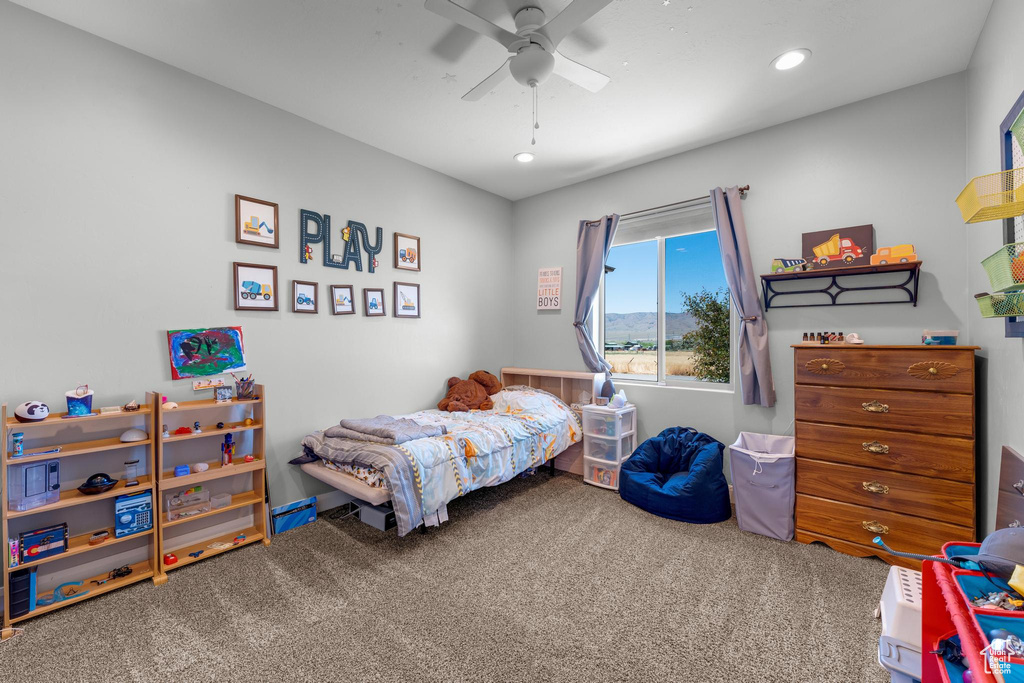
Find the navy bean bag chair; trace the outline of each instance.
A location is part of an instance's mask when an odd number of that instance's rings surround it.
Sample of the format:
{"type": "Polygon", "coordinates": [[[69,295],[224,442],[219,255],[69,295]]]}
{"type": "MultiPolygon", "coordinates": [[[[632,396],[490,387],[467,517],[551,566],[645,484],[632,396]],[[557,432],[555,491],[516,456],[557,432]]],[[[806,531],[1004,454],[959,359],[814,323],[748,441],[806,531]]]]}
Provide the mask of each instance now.
{"type": "Polygon", "coordinates": [[[653,514],[675,520],[700,524],[721,522],[732,517],[727,482],[723,473],[723,457],[724,445],[711,437],[692,428],[673,427],[642,443],[621,466],[619,492],[623,499],[653,514]]]}

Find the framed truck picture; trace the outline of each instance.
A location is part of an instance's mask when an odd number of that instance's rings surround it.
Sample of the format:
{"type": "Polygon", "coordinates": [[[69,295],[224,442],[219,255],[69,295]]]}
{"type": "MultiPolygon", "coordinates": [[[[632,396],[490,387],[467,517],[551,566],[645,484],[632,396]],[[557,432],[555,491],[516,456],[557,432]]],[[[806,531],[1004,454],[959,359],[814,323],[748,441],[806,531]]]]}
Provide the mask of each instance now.
{"type": "Polygon", "coordinates": [[[277,267],[268,265],[234,262],[233,266],[234,274],[234,296],[235,310],[278,311],[277,276],[277,267]]]}
{"type": "Polygon", "coordinates": [[[873,224],[802,233],[802,256],[816,270],[821,269],[870,265],[870,258],[874,252],[874,235],[873,224]]]}

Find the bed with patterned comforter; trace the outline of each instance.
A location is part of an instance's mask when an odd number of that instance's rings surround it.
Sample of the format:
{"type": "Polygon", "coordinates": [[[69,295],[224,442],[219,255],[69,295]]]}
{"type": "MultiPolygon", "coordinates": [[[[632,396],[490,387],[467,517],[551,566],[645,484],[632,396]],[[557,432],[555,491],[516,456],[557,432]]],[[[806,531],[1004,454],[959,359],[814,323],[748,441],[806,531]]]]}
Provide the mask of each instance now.
{"type": "Polygon", "coordinates": [[[426,410],[399,417],[412,420],[420,425],[443,427],[446,434],[391,444],[357,439],[325,436],[325,429],[308,435],[302,442],[305,452],[367,481],[379,477],[390,492],[399,536],[404,535],[421,524],[425,517],[445,510],[448,502],[473,490],[506,482],[528,469],[545,463],[582,438],[582,430],[577,414],[561,400],[550,393],[527,387],[508,387],[491,397],[495,407],[488,411],[450,412],[426,410]]]}

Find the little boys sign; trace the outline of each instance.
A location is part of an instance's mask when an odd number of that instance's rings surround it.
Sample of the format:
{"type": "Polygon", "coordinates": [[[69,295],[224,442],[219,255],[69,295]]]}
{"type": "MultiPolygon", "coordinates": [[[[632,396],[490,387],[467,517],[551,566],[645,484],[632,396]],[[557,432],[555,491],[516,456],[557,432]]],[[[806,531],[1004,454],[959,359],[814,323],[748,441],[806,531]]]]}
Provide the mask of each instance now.
{"type": "Polygon", "coordinates": [[[537,310],[560,310],[561,306],[561,287],[562,267],[556,268],[539,268],[537,296],[537,310]]]}

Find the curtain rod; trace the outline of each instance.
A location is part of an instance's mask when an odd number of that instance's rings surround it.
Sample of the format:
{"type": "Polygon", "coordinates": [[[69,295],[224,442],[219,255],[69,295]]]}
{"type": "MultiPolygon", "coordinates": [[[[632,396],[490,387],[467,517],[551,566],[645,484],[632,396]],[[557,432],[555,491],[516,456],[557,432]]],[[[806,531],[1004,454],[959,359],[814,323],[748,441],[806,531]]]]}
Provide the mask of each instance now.
{"type": "MultiPolygon", "coordinates": [[[[620,219],[642,214],[663,209],[667,209],[692,202],[707,199],[710,195],[706,195],[697,197],[668,204],[635,211],[620,215],[620,219]]],[[[738,188],[741,198],[745,198],[746,193],[750,188],[750,184],[738,188]]]]}

